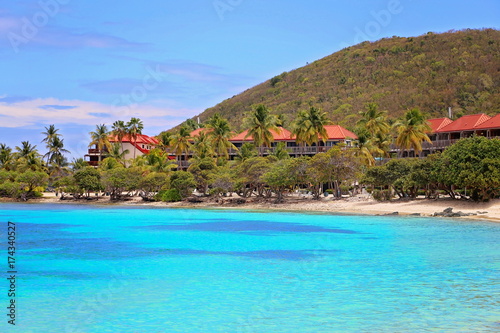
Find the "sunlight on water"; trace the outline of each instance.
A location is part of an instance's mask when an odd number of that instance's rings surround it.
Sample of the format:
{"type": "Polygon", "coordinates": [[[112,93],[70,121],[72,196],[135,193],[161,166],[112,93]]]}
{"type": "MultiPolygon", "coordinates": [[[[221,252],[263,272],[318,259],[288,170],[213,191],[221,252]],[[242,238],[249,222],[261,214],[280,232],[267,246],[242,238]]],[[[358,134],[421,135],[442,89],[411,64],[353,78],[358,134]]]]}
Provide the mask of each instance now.
{"type": "MultiPolygon", "coordinates": [[[[500,271],[500,225],[486,222],[394,217],[340,216],[335,215],[147,208],[95,207],[64,205],[0,204],[0,220],[4,226],[7,221],[15,222],[17,229],[17,315],[15,328],[8,324],[4,314],[0,329],[4,332],[261,332],[500,332],[500,306],[498,278],[500,271]]],[[[0,284],[3,305],[7,305],[7,280],[0,284]]],[[[1,249],[7,249],[6,227],[0,230],[1,249]]]]}

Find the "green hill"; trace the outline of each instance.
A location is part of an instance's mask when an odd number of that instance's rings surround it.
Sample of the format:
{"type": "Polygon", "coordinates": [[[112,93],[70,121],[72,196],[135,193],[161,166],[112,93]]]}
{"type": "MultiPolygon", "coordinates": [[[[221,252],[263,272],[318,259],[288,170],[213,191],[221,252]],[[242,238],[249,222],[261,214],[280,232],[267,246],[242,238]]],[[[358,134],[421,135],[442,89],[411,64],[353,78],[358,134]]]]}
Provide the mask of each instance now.
{"type": "Polygon", "coordinates": [[[293,120],[298,110],[315,106],[327,111],[333,121],[351,129],[358,118],[358,111],[362,110],[366,102],[375,102],[393,118],[401,116],[407,109],[418,107],[430,117],[446,116],[448,107],[452,107],[456,116],[482,112],[495,115],[500,109],[500,31],[492,29],[472,30],[468,29],[463,31],[454,31],[440,34],[432,33],[417,37],[404,38],[400,37],[385,38],[376,42],[365,42],[342,50],[299,69],[286,72],[226,100],[215,106],[204,111],[200,116],[203,122],[217,111],[229,120],[234,129],[239,129],[244,113],[252,109],[252,106],[261,103],[267,106],[276,114],[286,114],[289,121],[293,120]]]}

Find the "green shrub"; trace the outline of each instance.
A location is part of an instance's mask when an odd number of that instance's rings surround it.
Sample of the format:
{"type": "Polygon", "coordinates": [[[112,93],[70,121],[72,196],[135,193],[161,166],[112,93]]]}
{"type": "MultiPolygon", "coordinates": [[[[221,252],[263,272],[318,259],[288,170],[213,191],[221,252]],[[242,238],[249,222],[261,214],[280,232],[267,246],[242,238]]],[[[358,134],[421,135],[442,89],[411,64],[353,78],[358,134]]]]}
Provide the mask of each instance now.
{"type": "Polygon", "coordinates": [[[182,200],[182,198],[178,190],[176,189],[170,189],[168,190],[163,190],[158,193],[155,197],[155,200],[166,202],[177,202],[182,200]]]}

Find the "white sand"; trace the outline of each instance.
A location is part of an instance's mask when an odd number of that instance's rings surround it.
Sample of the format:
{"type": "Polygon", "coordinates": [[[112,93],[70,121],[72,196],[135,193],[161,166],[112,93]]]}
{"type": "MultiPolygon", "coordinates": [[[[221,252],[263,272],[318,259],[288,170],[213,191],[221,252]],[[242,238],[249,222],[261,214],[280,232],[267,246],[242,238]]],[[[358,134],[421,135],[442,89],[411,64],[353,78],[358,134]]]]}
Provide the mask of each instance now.
{"type": "MultiPolygon", "coordinates": [[[[478,203],[461,200],[454,200],[450,198],[443,198],[436,200],[419,199],[410,201],[395,200],[390,202],[377,202],[367,197],[357,197],[334,200],[330,197],[319,200],[313,200],[309,198],[287,197],[285,203],[279,204],[274,204],[272,199],[265,201],[241,204],[230,204],[228,200],[239,198],[235,195],[231,198],[225,198],[223,204],[212,202],[194,203],[183,202],[177,203],[143,202],[141,198],[133,198],[133,200],[119,203],[121,205],[144,205],[162,207],[230,208],[253,210],[258,209],[296,211],[310,211],[352,214],[382,215],[397,212],[401,215],[418,214],[422,216],[430,216],[437,212],[441,212],[448,207],[452,207],[454,212],[472,213],[479,214],[467,218],[487,220],[500,223],[500,200],[496,199],[486,203],[478,203]]],[[[52,193],[45,193],[44,198],[31,201],[49,203],[74,203],[109,204],[109,198],[100,197],[98,201],[89,201],[83,200],[79,201],[67,200],[62,201],[52,193]]]]}

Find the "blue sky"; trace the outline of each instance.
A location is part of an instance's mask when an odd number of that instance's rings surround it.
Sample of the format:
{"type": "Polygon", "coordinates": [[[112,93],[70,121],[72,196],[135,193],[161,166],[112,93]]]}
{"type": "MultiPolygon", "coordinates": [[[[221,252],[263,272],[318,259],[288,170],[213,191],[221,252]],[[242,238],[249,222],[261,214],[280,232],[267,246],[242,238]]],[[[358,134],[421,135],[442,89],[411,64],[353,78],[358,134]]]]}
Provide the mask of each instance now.
{"type": "Polygon", "coordinates": [[[154,135],[200,113],[204,110],[277,74],[297,68],[359,42],[394,36],[418,36],[429,31],[438,32],[468,28],[499,28],[500,4],[498,0],[459,1],[401,0],[327,0],[305,1],[232,0],[148,1],[19,0],[2,2],[0,14],[0,141],[14,147],[27,139],[44,151],[41,132],[51,123],[59,128],[73,157],[84,156],[89,139],[88,133],[98,124],[139,117],[145,124],[144,134],[154,135]]]}

